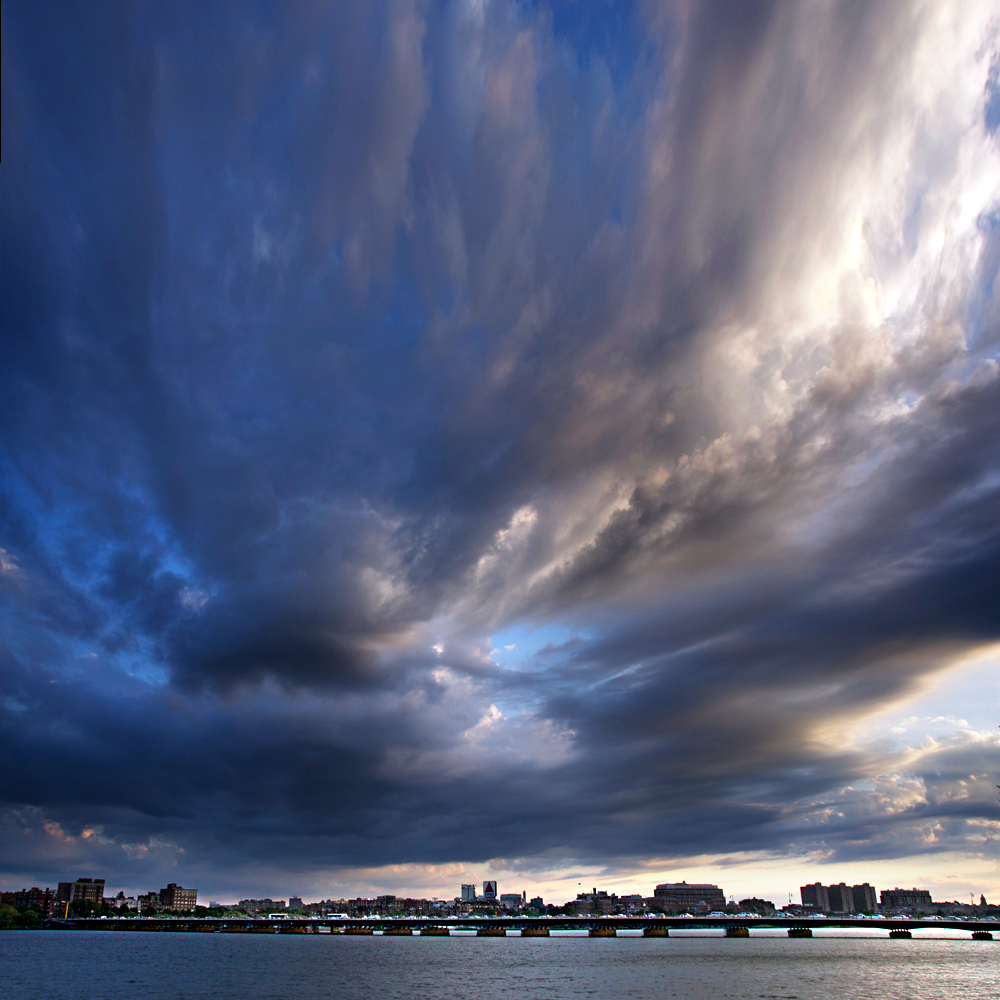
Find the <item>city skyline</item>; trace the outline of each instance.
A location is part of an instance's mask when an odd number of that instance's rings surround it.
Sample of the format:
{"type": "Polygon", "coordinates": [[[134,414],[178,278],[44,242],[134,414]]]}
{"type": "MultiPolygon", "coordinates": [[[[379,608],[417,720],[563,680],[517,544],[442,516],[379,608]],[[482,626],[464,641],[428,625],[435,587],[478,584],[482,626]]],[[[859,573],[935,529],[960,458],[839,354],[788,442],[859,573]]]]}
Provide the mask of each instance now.
{"type": "Polygon", "coordinates": [[[555,899],[598,884],[629,893],[684,879],[779,903],[808,883],[925,887],[938,899],[1000,898],[1000,30],[991,2],[517,4],[511,0],[234,7],[42,5],[13,0],[3,5],[0,248],[0,889],[95,876],[124,889],[196,885],[204,898],[433,894],[487,879],[555,899]]]}
{"type": "Polygon", "coordinates": [[[927,889],[896,887],[879,891],[867,882],[853,885],[813,883],[799,887],[799,902],[780,904],[756,896],[738,899],[715,884],[679,882],[656,884],[652,895],[620,893],[594,887],[564,902],[543,899],[541,895],[529,897],[528,890],[502,893],[495,880],[483,880],[481,893],[475,884],[461,884],[459,895],[416,898],[394,894],[367,897],[309,900],[292,894],[286,899],[252,897],[233,902],[203,899],[199,904],[197,889],[170,883],[162,889],[131,895],[107,887],[105,879],[81,877],[72,882],[60,882],[55,890],[36,886],[2,893],[2,903],[22,914],[33,908],[41,918],[142,916],[156,918],[164,913],[217,917],[233,912],[265,917],[300,911],[310,917],[357,917],[377,914],[457,916],[508,911],[530,915],[654,915],[658,914],[710,915],[755,913],[760,916],[827,914],[853,916],[899,915],[919,911],[955,916],[995,916],[1000,908],[980,895],[979,902],[935,899],[927,889]]]}

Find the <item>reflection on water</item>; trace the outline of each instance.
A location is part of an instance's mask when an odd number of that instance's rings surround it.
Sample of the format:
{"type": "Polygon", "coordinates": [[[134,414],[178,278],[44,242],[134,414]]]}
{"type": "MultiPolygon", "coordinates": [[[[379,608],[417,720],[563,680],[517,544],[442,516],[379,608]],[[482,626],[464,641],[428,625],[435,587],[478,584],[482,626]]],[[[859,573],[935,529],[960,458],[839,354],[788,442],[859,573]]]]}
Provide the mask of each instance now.
{"type": "Polygon", "coordinates": [[[800,941],[758,930],[749,940],[687,934],[666,939],[557,937],[546,939],[451,938],[79,932],[0,932],[0,950],[5,996],[103,1000],[193,997],[292,1000],[389,1000],[439,996],[482,999],[523,997],[735,998],[739,1000],[896,1000],[906,995],[925,1000],[994,1000],[1000,993],[1000,942],[974,942],[960,932],[934,931],[912,940],[887,940],[884,931],[826,932],[800,941]]]}

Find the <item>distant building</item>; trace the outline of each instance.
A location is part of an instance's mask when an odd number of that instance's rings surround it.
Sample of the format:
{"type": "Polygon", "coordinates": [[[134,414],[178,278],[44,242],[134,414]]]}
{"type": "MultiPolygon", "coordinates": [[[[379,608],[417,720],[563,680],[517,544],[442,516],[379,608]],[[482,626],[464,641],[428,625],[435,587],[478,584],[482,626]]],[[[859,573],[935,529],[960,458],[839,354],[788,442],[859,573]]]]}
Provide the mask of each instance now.
{"type": "Polygon", "coordinates": [[[56,902],[75,902],[81,900],[91,901],[96,904],[102,902],[105,885],[105,879],[78,878],[75,882],[62,882],[58,883],[56,902]]]}
{"type": "Polygon", "coordinates": [[[544,898],[540,896],[538,897],[533,897],[528,904],[531,908],[541,911],[545,909],[544,898]]]}
{"type": "Polygon", "coordinates": [[[877,913],[878,909],[878,900],[875,889],[868,882],[861,884],[855,884],[852,888],[854,908],[854,912],[877,913]]]}
{"type": "Polygon", "coordinates": [[[159,895],[160,905],[166,908],[182,910],[192,909],[196,906],[197,896],[197,889],[186,889],[174,883],[169,883],[165,888],[160,890],[159,895]]]}
{"type": "Polygon", "coordinates": [[[878,912],[878,902],[875,889],[868,882],[851,886],[842,883],[825,886],[818,882],[800,888],[802,904],[822,912],[837,913],[878,912]]]}
{"type": "Polygon", "coordinates": [[[775,911],[775,906],[771,901],[755,897],[749,897],[739,901],[740,910],[762,914],[773,914],[775,911]]]}
{"type": "Polygon", "coordinates": [[[511,893],[500,894],[499,900],[502,906],[507,909],[515,910],[520,909],[524,902],[523,894],[511,893]]]}
{"type": "Polygon", "coordinates": [[[882,909],[901,909],[924,908],[932,905],[931,895],[927,890],[895,888],[891,890],[882,890],[880,894],[880,901],[882,909]]]}
{"type": "Polygon", "coordinates": [[[614,913],[618,912],[622,907],[621,901],[616,894],[610,894],[605,890],[597,890],[595,886],[590,893],[578,893],[575,903],[572,904],[577,915],[598,915],[614,913]]]}
{"type": "Polygon", "coordinates": [[[800,887],[800,893],[802,905],[806,907],[813,907],[819,911],[824,913],[830,911],[830,900],[827,888],[818,882],[800,887]]]}
{"type": "Polygon", "coordinates": [[[464,902],[474,902],[477,897],[477,889],[475,884],[461,884],[461,900],[464,902]]]}
{"type": "Polygon", "coordinates": [[[269,898],[263,898],[261,899],[244,899],[239,901],[238,908],[250,914],[254,914],[260,912],[273,912],[285,909],[286,905],[284,900],[273,900],[269,898]]]}
{"type": "Polygon", "coordinates": [[[668,883],[657,885],[654,891],[654,899],[665,911],[688,912],[704,912],[723,909],[726,904],[725,894],[718,886],[710,884],[668,883]]]}
{"type": "Polygon", "coordinates": [[[837,884],[833,884],[827,887],[827,891],[829,899],[829,912],[838,913],[851,913],[855,912],[852,887],[848,886],[844,882],[837,884]]]}
{"type": "Polygon", "coordinates": [[[296,909],[300,910],[304,908],[303,899],[300,897],[291,896],[293,897],[289,897],[288,904],[288,909],[296,909]]]}
{"type": "Polygon", "coordinates": [[[22,909],[28,907],[35,907],[42,916],[48,917],[53,915],[54,907],[56,900],[56,895],[51,888],[42,889],[36,886],[31,888],[13,892],[0,892],[0,903],[22,909]]]}

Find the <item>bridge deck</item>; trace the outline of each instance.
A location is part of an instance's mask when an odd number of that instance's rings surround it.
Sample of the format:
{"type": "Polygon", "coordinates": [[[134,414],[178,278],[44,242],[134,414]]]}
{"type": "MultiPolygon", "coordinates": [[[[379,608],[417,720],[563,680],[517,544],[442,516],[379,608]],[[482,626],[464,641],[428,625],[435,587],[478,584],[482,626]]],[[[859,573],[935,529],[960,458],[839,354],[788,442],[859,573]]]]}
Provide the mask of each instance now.
{"type": "Polygon", "coordinates": [[[555,931],[608,929],[640,931],[649,928],[684,930],[747,928],[823,929],[856,928],[907,931],[926,929],[950,929],[971,932],[1000,932],[1000,922],[984,920],[886,918],[882,919],[765,917],[751,919],[732,916],[686,918],[659,916],[640,917],[624,916],[562,916],[528,917],[509,916],[505,917],[465,918],[302,918],[194,917],[160,918],[71,918],[67,920],[47,920],[44,925],[49,929],[128,930],[208,930],[238,928],[309,933],[324,928],[339,931],[349,928],[356,931],[440,929],[474,931],[489,928],[497,931],[533,929],[555,931]]]}

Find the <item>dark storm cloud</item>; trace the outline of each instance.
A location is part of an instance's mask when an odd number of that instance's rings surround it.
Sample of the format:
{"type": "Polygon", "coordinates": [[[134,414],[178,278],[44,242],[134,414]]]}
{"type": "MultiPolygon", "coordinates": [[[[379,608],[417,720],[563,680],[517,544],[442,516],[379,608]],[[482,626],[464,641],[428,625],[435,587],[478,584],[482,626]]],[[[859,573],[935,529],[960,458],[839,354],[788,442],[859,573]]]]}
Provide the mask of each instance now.
{"type": "Polygon", "coordinates": [[[901,696],[964,653],[999,640],[997,526],[996,207],[986,195],[970,218],[962,193],[989,189],[995,59],[986,19],[895,4],[649,7],[609,21],[505,6],[393,4],[214,9],[80,6],[58,12],[7,4],[3,11],[2,444],[3,743],[6,857],[18,872],[52,871],[90,856],[104,864],[311,867],[519,855],[640,856],[768,849],[891,850],[873,826],[882,800],[850,783],[916,767],[906,843],[921,851],[920,824],[947,820],[957,850],[989,807],[950,800],[968,753],[985,769],[994,743],[901,759],[816,735],[901,696]],[[486,636],[518,626],[576,633],[510,669],[486,636]],[[843,817],[811,835],[825,800],[843,793],[843,817]]]}

